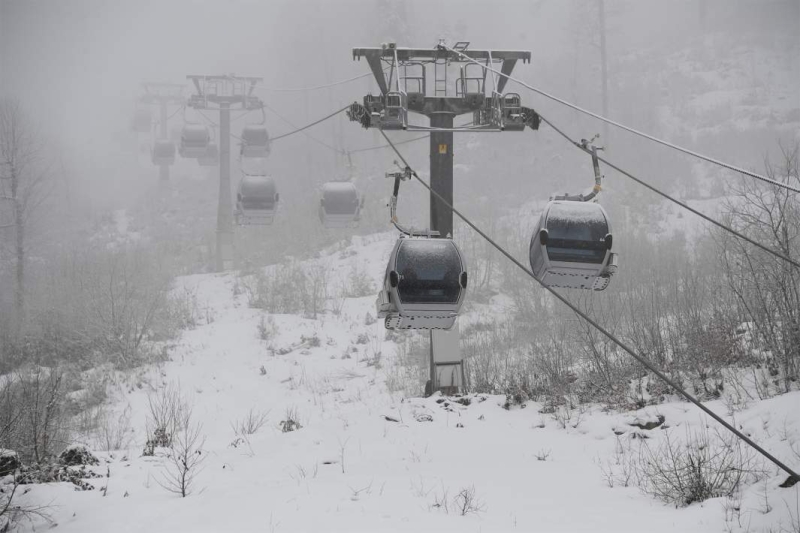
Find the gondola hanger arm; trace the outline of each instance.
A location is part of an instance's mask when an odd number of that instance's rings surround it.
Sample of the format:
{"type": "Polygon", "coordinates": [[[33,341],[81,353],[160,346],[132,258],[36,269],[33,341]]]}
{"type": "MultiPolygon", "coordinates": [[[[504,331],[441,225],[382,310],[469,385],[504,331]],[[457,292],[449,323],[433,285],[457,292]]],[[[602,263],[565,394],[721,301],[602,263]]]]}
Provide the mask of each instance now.
{"type": "Polygon", "coordinates": [[[439,232],[434,230],[427,229],[423,230],[415,230],[411,228],[407,228],[400,224],[397,217],[397,204],[401,180],[402,181],[410,180],[412,176],[416,176],[416,173],[408,166],[402,167],[395,159],[394,163],[400,168],[400,172],[389,172],[385,173],[385,177],[390,178],[394,178],[393,194],[389,201],[390,215],[390,219],[393,225],[402,233],[408,236],[415,237],[424,236],[430,238],[430,237],[439,236],[439,232]]]}
{"type": "Polygon", "coordinates": [[[550,200],[560,200],[586,202],[593,200],[602,190],[602,182],[603,176],[600,172],[599,162],[597,152],[605,149],[600,146],[595,146],[594,141],[600,136],[597,134],[590,139],[581,139],[580,143],[575,143],[591,156],[595,180],[595,183],[591,191],[587,194],[571,195],[567,193],[563,195],[555,195],[551,196],[550,200]]]}

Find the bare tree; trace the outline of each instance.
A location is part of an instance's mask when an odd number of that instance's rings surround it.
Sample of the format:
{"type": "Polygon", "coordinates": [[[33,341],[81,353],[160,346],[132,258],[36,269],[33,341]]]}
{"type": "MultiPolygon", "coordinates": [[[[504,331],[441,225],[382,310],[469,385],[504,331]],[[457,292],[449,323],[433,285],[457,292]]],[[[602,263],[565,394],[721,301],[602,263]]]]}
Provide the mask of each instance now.
{"type": "Polygon", "coordinates": [[[6,210],[4,204],[8,203],[10,214],[9,220],[0,220],[0,229],[12,230],[13,238],[13,254],[15,258],[15,275],[14,304],[17,327],[23,322],[25,307],[25,287],[26,239],[33,216],[47,198],[49,191],[49,167],[44,159],[42,138],[34,127],[17,100],[4,98],[0,102],[0,201],[0,213],[6,210]]]}
{"type": "Polygon", "coordinates": [[[202,424],[193,420],[191,407],[185,406],[180,415],[172,441],[172,445],[167,458],[162,481],[158,481],[162,487],[169,491],[185,497],[191,493],[195,479],[201,470],[206,456],[203,447],[206,438],[202,435],[202,424]]]}
{"type": "MultiPolygon", "coordinates": [[[[769,255],[727,235],[718,234],[717,239],[721,249],[720,259],[728,285],[738,301],[741,315],[752,327],[755,346],[764,354],[771,374],[782,379],[784,392],[789,392],[792,383],[800,374],[800,270],[787,262],[769,255]]],[[[800,257],[800,202],[797,194],[775,186],[765,186],[750,180],[734,187],[732,196],[725,206],[727,222],[743,233],[793,259],[800,257]]],[[[781,165],[777,167],[769,162],[765,162],[767,176],[772,179],[795,185],[799,185],[798,168],[800,145],[789,149],[781,148],[781,165]]]]}

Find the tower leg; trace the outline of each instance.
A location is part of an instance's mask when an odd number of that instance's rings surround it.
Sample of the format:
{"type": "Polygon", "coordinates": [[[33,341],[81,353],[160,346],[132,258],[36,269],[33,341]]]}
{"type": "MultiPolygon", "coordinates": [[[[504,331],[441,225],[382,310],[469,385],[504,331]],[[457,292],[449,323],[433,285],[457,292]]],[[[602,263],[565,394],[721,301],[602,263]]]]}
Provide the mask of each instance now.
{"type": "Polygon", "coordinates": [[[219,272],[233,268],[233,238],[232,205],[230,174],[230,103],[220,103],[220,143],[219,166],[220,172],[216,244],[215,269],[219,272]]]}
{"type": "MultiPolygon", "coordinates": [[[[440,383],[438,367],[445,363],[453,368],[462,366],[459,345],[460,336],[456,325],[450,332],[430,330],[430,383],[425,394],[431,394],[445,387],[445,392],[449,393],[458,392],[459,387],[451,379],[443,380],[448,383],[440,383]]],[[[430,186],[452,206],[453,200],[453,132],[431,132],[430,137],[430,186]]],[[[441,237],[453,236],[453,214],[452,209],[430,192],[430,228],[439,232],[441,237]]],[[[437,128],[453,128],[454,114],[449,112],[430,114],[430,126],[437,128]]]]}

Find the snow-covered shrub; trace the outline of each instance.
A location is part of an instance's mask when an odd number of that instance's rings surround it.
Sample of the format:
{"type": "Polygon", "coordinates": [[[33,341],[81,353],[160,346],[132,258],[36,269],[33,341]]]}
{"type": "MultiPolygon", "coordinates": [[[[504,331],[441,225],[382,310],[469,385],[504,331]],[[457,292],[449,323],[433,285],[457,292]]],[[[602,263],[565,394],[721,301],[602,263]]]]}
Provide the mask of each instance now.
{"type": "Polygon", "coordinates": [[[58,459],[61,464],[65,466],[98,465],[99,461],[84,444],[73,444],[64,449],[59,455],[58,459]]]}
{"type": "Polygon", "coordinates": [[[301,335],[301,343],[309,347],[313,348],[321,346],[321,340],[316,332],[309,336],[301,335]]]}
{"type": "Polygon", "coordinates": [[[362,268],[357,264],[353,264],[351,268],[347,279],[342,288],[343,295],[348,298],[359,298],[369,296],[373,296],[376,292],[373,281],[367,271],[362,268]]]}
{"type": "Polygon", "coordinates": [[[762,461],[756,456],[754,451],[732,434],[721,434],[717,429],[713,433],[705,426],[698,430],[687,434],[684,440],[675,437],[671,430],[664,430],[660,444],[650,444],[649,440],[640,440],[639,454],[632,463],[633,476],[642,491],[667,503],[683,506],[717,497],[730,496],[750,484],[757,482],[765,473],[762,461]]]}
{"type": "Polygon", "coordinates": [[[153,455],[155,448],[171,448],[178,425],[184,420],[189,409],[185,402],[177,385],[171,384],[154,393],[148,395],[147,440],[143,455],[153,455]]]}
{"type": "Polygon", "coordinates": [[[67,422],[66,401],[66,394],[63,369],[32,366],[3,377],[0,387],[0,448],[12,449],[18,452],[23,463],[37,462],[45,462],[51,459],[58,449],[62,449],[69,442],[69,430],[67,422]]]}
{"type": "Polygon", "coordinates": [[[328,271],[323,265],[315,265],[304,269],[301,265],[295,262],[291,262],[274,266],[267,271],[257,270],[240,277],[238,283],[242,286],[247,298],[250,307],[261,309],[274,314],[303,314],[310,318],[316,318],[318,313],[322,312],[327,297],[328,277],[328,271]]]}
{"type": "Polygon", "coordinates": [[[151,336],[153,340],[173,339],[180,330],[192,329],[200,323],[201,313],[199,304],[197,299],[196,288],[184,288],[180,290],[172,291],[168,296],[163,306],[158,312],[158,318],[151,326],[152,332],[151,336]]]}
{"type": "Polygon", "coordinates": [[[304,426],[301,425],[298,412],[296,408],[286,408],[285,419],[279,423],[280,430],[285,433],[295,431],[300,429],[304,426]]]}

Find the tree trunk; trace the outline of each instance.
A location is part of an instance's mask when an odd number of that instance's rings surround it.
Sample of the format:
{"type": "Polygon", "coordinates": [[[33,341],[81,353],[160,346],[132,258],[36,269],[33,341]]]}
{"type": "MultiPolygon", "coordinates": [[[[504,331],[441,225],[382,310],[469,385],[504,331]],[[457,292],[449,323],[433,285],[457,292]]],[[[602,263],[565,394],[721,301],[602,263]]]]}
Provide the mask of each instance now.
{"type": "Polygon", "coordinates": [[[17,170],[12,167],[11,172],[11,195],[14,203],[15,245],[16,264],[15,275],[16,280],[14,297],[15,313],[16,318],[15,323],[16,327],[20,329],[24,321],[25,302],[24,299],[25,294],[24,290],[25,270],[25,252],[24,243],[25,235],[24,214],[21,202],[18,196],[19,184],[19,178],[17,170]]]}

